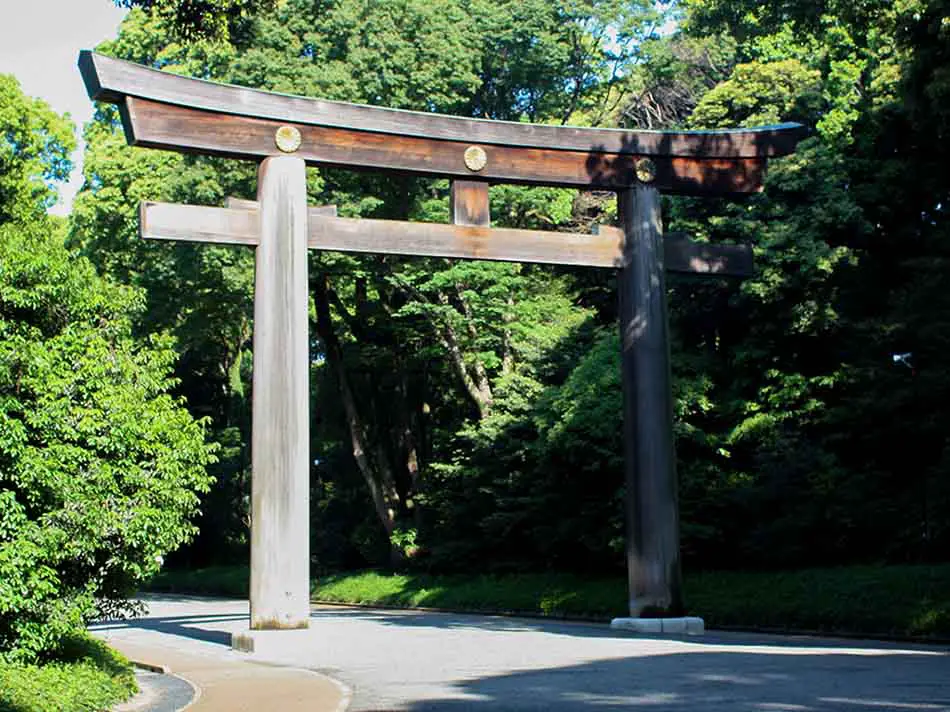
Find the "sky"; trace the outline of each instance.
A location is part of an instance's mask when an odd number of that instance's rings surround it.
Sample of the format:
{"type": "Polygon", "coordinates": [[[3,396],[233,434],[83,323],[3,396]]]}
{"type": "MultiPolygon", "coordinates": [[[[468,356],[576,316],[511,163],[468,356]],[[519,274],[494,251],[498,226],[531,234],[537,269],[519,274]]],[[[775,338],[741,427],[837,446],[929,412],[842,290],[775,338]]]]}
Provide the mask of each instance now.
{"type": "MultiPolygon", "coordinates": [[[[0,27],[0,73],[13,74],[18,80],[25,94],[43,99],[58,113],[69,113],[80,137],[82,124],[91,118],[94,106],[86,94],[76,63],[80,49],[90,49],[103,40],[113,37],[126,10],[117,8],[111,0],[0,0],[3,17],[0,27]]],[[[80,145],[73,157],[74,171],[69,184],[61,187],[61,200],[51,212],[62,215],[69,212],[73,197],[81,184],[81,163],[82,149],[80,145]]]]}

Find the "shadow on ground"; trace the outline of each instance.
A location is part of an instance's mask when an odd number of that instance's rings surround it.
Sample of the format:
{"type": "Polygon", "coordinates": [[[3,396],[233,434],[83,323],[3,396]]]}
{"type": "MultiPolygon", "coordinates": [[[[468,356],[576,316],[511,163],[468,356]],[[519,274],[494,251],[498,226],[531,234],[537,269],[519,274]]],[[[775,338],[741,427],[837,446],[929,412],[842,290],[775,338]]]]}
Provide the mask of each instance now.
{"type": "MultiPolygon", "coordinates": [[[[573,622],[554,619],[511,617],[497,615],[444,613],[427,611],[420,612],[363,608],[334,607],[325,609],[317,609],[311,612],[311,620],[348,618],[367,621],[386,626],[508,632],[531,631],[587,638],[636,638],[631,634],[623,634],[610,629],[606,623],[573,622]]],[[[708,631],[705,635],[696,637],[686,636],[680,639],[698,645],[760,645],[789,647],[841,649],[866,648],[885,651],[890,650],[932,652],[936,650],[950,654],[950,647],[928,644],[799,635],[779,635],[763,633],[740,633],[720,631],[708,631]]],[[[677,639],[666,635],[663,639],[677,639]]]]}
{"type": "Polygon", "coordinates": [[[231,648],[231,632],[205,628],[201,626],[236,621],[247,621],[247,614],[209,614],[168,617],[159,617],[145,616],[133,619],[104,621],[89,627],[94,632],[105,632],[129,629],[151,630],[162,633],[220,645],[231,648]]]}
{"type": "Polygon", "coordinates": [[[469,710],[565,711],[570,710],[642,709],[663,712],[685,711],[836,712],[878,712],[891,711],[950,712],[950,667],[946,656],[937,658],[916,654],[884,654],[884,658],[827,653],[808,655],[795,654],[706,652],[702,651],[617,659],[557,668],[478,678],[456,685],[457,698],[419,701],[402,708],[414,712],[450,712],[469,710]]]}
{"type": "MultiPolygon", "coordinates": [[[[350,675],[356,693],[351,710],[366,712],[398,709],[413,712],[450,712],[496,710],[560,712],[570,710],[626,710],[740,712],[950,712],[950,649],[943,648],[815,638],[713,633],[681,643],[620,635],[601,625],[470,615],[332,608],[312,612],[315,636],[325,620],[328,626],[350,620],[409,630],[445,630],[448,636],[432,638],[433,655],[419,660],[421,678],[411,681],[386,677],[378,667],[360,669],[360,661],[375,660],[361,654],[330,673],[345,678],[350,675]],[[511,670],[496,675],[498,664],[463,642],[466,631],[533,632],[570,637],[581,658],[603,655],[602,659],[550,668],[533,663],[532,647],[553,639],[512,635],[509,643],[519,651],[511,670]],[[620,644],[603,646],[592,639],[615,639],[620,644]],[[446,670],[459,670],[453,681],[446,681],[446,670]]],[[[230,634],[214,629],[224,623],[247,620],[247,613],[145,617],[99,624],[98,630],[142,629],[228,646],[230,634]]],[[[371,626],[362,632],[370,636],[364,643],[372,645],[371,626]]]]}

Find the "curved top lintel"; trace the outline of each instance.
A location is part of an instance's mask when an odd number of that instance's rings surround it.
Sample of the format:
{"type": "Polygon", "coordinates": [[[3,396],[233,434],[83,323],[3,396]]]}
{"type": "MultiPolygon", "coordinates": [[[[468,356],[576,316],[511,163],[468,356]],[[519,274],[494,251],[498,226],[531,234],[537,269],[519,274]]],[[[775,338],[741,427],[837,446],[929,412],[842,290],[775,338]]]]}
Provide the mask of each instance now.
{"type": "Polygon", "coordinates": [[[599,153],[702,158],[768,158],[792,153],[807,130],[799,124],[785,124],[747,129],[671,132],[589,128],[532,124],[457,117],[432,113],[384,108],[289,95],[185,77],[85,50],[80,53],[79,65],[90,99],[120,104],[129,96],[217,113],[411,137],[511,147],[580,151],[599,153]]]}

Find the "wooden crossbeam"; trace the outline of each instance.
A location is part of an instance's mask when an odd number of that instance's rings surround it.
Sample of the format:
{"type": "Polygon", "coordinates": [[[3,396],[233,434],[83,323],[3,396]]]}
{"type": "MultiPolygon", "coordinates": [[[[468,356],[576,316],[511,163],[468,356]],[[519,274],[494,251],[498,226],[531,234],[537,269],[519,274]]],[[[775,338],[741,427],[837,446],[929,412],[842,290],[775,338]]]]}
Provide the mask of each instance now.
{"type": "Polygon", "coordinates": [[[140,205],[140,236],[149,239],[204,242],[256,246],[260,240],[260,226],[259,211],[253,210],[175,204],[143,201],[140,205]]]}
{"type": "MultiPolygon", "coordinates": [[[[587,188],[619,189],[637,184],[637,167],[642,155],[502,146],[485,146],[486,165],[475,173],[463,161],[467,143],[300,124],[292,125],[301,135],[300,147],[293,153],[311,165],[463,179],[474,177],[501,183],[587,188]]],[[[275,133],[287,124],[282,121],[221,114],[129,96],[119,108],[128,142],[136,146],[242,159],[258,159],[275,154],[275,133]]],[[[759,157],[731,157],[659,156],[652,158],[656,173],[654,184],[665,192],[695,195],[757,192],[762,186],[767,160],[759,157]]]]}
{"type": "Polygon", "coordinates": [[[684,233],[675,232],[664,234],[664,257],[666,270],[684,274],[742,278],[751,277],[754,272],[752,247],[748,245],[727,245],[695,242],[684,233]]]}
{"type": "Polygon", "coordinates": [[[322,218],[311,222],[309,245],[314,248],[350,252],[394,254],[452,258],[603,267],[619,267],[623,242],[623,231],[612,227],[602,227],[598,233],[592,235],[470,226],[359,219],[322,218]]]}
{"type": "MultiPolygon", "coordinates": [[[[256,201],[228,198],[225,208],[143,201],[140,205],[140,234],[143,238],[176,241],[190,241],[253,246],[259,244],[260,224],[256,201]]],[[[336,206],[315,206],[308,209],[310,218],[336,215],[336,206]]]]}
{"type": "Polygon", "coordinates": [[[227,115],[274,120],[288,124],[317,126],[386,135],[398,138],[410,137],[470,144],[600,153],[609,155],[681,156],[703,158],[768,158],[791,153],[806,131],[799,124],[784,124],[753,129],[733,129],[706,131],[637,131],[484,120],[337,102],[270,92],[190,78],[88,51],[81,51],[79,65],[90,99],[122,104],[128,96],[199,110],[213,122],[227,115]]]}
{"type": "MultiPolygon", "coordinates": [[[[255,211],[259,209],[259,205],[257,201],[245,199],[230,196],[225,199],[225,208],[229,208],[250,211],[255,211]]],[[[336,205],[325,205],[323,206],[309,206],[308,211],[308,216],[330,216],[334,217],[338,214],[336,205]]]]}
{"type": "Polygon", "coordinates": [[[481,120],[350,104],[285,95],[193,79],[84,51],[80,57],[80,67],[90,98],[117,103],[128,142],[133,145],[207,155],[257,160],[285,151],[303,159],[309,164],[467,180],[588,188],[624,189],[644,181],[664,191],[688,194],[722,194],[760,191],[768,158],[790,154],[806,131],[797,123],[748,129],[666,132],[541,125],[481,120]],[[279,133],[287,139],[276,143],[279,133]]]}
{"type": "MultiPolygon", "coordinates": [[[[309,208],[308,248],[334,251],[552,264],[608,268],[623,267],[623,230],[601,225],[595,234],[583,234],[367,219],[337,218],[335,205],[309,208]]],[[[228,208],[144,202],[140,208],[140,234],[145,239],[175,240],[256,246],[259,242],[259,215],[254,201],[228,199],[228,208]]],[[[687,274],[726,277],[743,277],[752,275],[752,251],[748,246],[695,243],[682,233],[672,233],[665,238],[665,267],[667,271],[687,274]]]]}

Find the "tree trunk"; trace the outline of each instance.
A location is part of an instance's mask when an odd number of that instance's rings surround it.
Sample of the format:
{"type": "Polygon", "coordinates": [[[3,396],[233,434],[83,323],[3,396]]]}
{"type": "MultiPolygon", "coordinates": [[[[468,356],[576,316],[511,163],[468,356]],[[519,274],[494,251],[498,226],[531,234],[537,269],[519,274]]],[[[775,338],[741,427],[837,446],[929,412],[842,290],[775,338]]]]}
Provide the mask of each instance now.
{"type": "MultiPolygon", "coordinates": [[[[483,365],[477,360],[472,374],[465,363],[461,347],[455,330],[450,323],[446,322],[442,329],[442,341],[449,354],[450,360],[466,391],[478,409],[480,419],[484,419],[490,412],[493,399],[489,383],[483,365]]],[[[449,298],[444,292],[439,292],[439,299],[442,304],[449,304],[449,298]]]]}
{"type": "Polygon", "coordinates": [[[371,495],[376,513],[387,534],[387,538],[391,538],[395,525],[395,507],[378,481],[369,457],[369,440],[367,430],[359,413],[343,360],[342,350],[333,325],[329,307],[330,301],[328,281],[325,274],[317,274],[312,281],[317,319],[317,331],[324,345],[327,361],[337,379],[351,440],[352,453],[371,495]]]}

